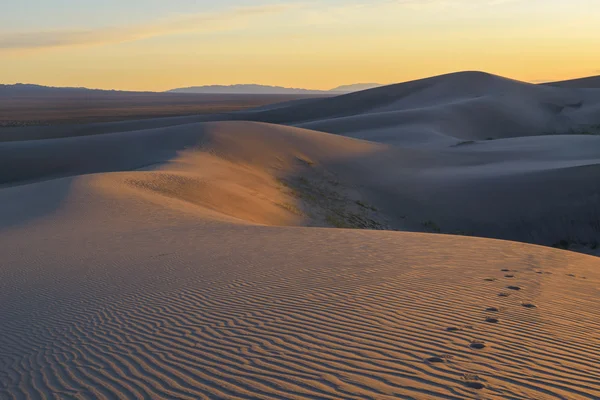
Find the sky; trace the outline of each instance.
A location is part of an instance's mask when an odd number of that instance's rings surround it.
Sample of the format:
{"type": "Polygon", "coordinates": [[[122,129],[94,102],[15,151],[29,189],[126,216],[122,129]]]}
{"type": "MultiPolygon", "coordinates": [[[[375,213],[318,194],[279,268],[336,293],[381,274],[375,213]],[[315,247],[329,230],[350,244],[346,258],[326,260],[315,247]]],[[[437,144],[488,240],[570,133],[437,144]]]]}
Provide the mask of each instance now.
{"type": "Polygon", "coordinates": [[[54,86],[83,86],[92,88],[158,91],[197,85],[250,83],[314,89],[328,89],[344,84],[372,82],[387,84],[463,70],[479,70],[532,82],[550,81],[600,74],[600,0],[281,0],[0,0],[0,83],[33,83],[54,86]]]}

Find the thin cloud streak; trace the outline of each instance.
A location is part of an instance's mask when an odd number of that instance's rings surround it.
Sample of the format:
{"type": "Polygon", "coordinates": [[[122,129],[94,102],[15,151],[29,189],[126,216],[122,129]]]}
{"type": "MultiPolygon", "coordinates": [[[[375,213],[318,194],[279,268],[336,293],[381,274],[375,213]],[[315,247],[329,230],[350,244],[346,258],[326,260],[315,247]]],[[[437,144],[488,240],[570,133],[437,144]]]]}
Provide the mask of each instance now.
{"type": "Polygon", "coordinates": [[[454,7],[470,7],[478,5],[496,5],[524,0],[483,0],[479,2],[471,0],[381,0],[375,3],[358,0],[347,3],[343,6],[328,6],[309,0],[295,1],[291,0],[287,3],[276,5],[264,5],[236,8],[216,13],[208,13],[185,16],[164,21],[157,21],[145,24],[130,26],[117,26],[93,29],[73,29],[27,32],[0,32],[0,51],[33,50],[37,49],[122,43],[171,34],[190,32],[214,32],[244,28],[244,24],[268,15],[275,15],[283,13],[293,8],[298,11],[295,15],[296,22],[301,21],[310,25],[314,23],[331,24],[342,21],[350,14],[360,20],[367,15],[381,14],[388,15],[403,9],[432,10],[454,7]]]}
{"type": "Polygon", "coordinates": [[[154,37],[172,34],[190,32],[211,32],[235,29],[252,20],[263,16],[282,13],[292,8],[293,4],[285,4],[238,8],[217,13],[193,15],[152,23],[138,25],[127,27],[121,26],[84,30],[75,29],[31,32],[0,33],[0,50],[18,50],[95,45],[128,42],[154,37]]]}

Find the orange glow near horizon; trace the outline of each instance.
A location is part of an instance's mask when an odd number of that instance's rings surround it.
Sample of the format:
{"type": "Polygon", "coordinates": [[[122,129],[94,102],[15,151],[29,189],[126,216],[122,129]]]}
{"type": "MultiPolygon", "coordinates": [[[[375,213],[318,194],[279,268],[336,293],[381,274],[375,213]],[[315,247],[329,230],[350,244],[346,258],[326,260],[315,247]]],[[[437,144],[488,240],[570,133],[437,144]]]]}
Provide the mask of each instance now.
{"type": "Polygon", "coordinates": [[[559,80],[600,74],[600,38],[597,33],[600,18],[582,7],[574,9],[572,15],[563,16],[558,9],[540,10],[534,19],[528,12],[517,13],[513,1],[483,8],[456,5],[444,10],[442,5],[412,6],[386,2],[371,7],[332,5],[326,10],[317,6],[271,6],[237,9],[209,15],[191,15],[157,22],[82,31],[66,29],[17,35],[0,31],[0,83],[34,83],[55,86],[83,86],[92,88],[159,91],[195,85],[251,83],[324,90],[344,84],[371,82],[386,84],[463,70],[479,70],[529,82],[559,80]],[[496,14],[493,7],[506,12],[496,14]]]}

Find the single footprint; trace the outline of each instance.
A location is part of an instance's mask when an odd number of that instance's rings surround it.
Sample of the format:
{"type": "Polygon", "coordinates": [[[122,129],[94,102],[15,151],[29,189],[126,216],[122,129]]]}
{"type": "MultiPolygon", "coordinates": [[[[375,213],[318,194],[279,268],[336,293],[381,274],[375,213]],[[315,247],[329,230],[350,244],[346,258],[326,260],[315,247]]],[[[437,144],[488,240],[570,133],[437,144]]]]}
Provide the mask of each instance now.
{"type": "Polygon", "coordinates": [[[487,317],[485,321],[489,323],[497,323],[500,321],[496,318],[492,317],[487,317]]]}
{"type": "Polygon", "coordinates": [[[445,360],[443,358],[439,357],[431,357],[426,359],[426,361],[430,363],[443,363],[445,360]]]}
{"type": "Polygon", "coordinates": [[[499,308],[495,307],[489,307],[485,309],[487,310],[485,311],[492,312],[499,312],[499,308]]]}
{"type": "Polygon", "coordinates": [[[471,374],[464,374],[462,378],[465,383],[466,386],[470,388],[477,389],[481,389],[485,388],[485,386],[481,381],[480,383],[480,379],[477,375],[471,374]]]}
{"type": "Polygon", "coordinates": [[[508,286],[507,289],[518,291],[521,290],[521,287],[517,286],[508,286]]]}
{"type": "Polygon", "coordinates": [[[514,278],[514,275],[512,274],[508,274],[504,275],[506,278],[514,278]]]}
{"type": "Polygon", "coordinates": [[[455,327],[450,327],[446,328],[446,331],[450,332],[454,332],[461,331],[461,328],[455,327]]]}
{"type": "Polygon", "coordinates": [[[507,269],[501,269],[501,272],[508,272],[511,270],[507,269]]]}
{"type": "Polygon", "coordinates": [[[474,389],[480,390],[485,388],[485,386],[483,383],[476,381],[466,381],[465,383],[467,387],[474,389]]]}
{"type": "Polygon", "coordinates": [[[496,278],[485,278],[484,281],[493,282],[497,280],[496,278]]]}
{"type": "Polygon", "coordinates": [[[510,295],[511,294],[504,292],[502,292],[498,294],[498,296],[503,297],[509,297],[510,295]]]}
{"type": "Polygon", "coordinates": [[[469,346],[470,348],[477,349],[484,349],[486,346],[484,342],[480,341],[472,341],[469,346]]]}
{"type": "Polygon", "coordinates": [[[567,276],[572,277],[576,277],[576,275],[574,274],[567,274],[567,276]]]}
{"type": "Polygon", "coordinates": [[[443,363],[451,359],[451,356],[449,355],[444,355],[442,356],[435,356],[427,358],[425,361],[429,363],[443,363]]]}
{"type": "Polygon", "coordinates": [[[535,304],[531,303],[524,303],[526,302],[522,303],[522,306],[528,308],[537,308],[537,306],[535,304]]]}

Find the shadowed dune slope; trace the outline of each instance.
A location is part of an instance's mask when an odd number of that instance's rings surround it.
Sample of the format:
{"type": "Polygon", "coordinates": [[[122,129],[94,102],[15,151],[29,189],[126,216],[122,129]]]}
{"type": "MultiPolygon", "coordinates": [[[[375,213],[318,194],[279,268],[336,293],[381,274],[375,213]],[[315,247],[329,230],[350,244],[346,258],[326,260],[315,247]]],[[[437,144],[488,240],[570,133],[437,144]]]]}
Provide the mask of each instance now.
{"type": "Polygon", "coordinates": [[[559,87],[570,88],[581,88],[585,89],[586,88],[591,89],[595,88],[596,89],[600,88],[600,76],[591,76],[593,77],[588,77],[561,81],[546,83],[544,85],[559,87]]]}
{"type": "Polygon", "coordinates": [[[308,128],[392,144],[405,145],[429,143],[436,145],[454,144],[462,140],[479,140],[562,133],[579,129],[581,125],[600,124],[600,117],[595,112],[600,105],[600,91],[579,90],[529,84],[479,72],[461,72],[377,88],[365,91],[251,114],[243,112],[237,114],[237,118],[276,123],[293,124],[308,128]]]}

